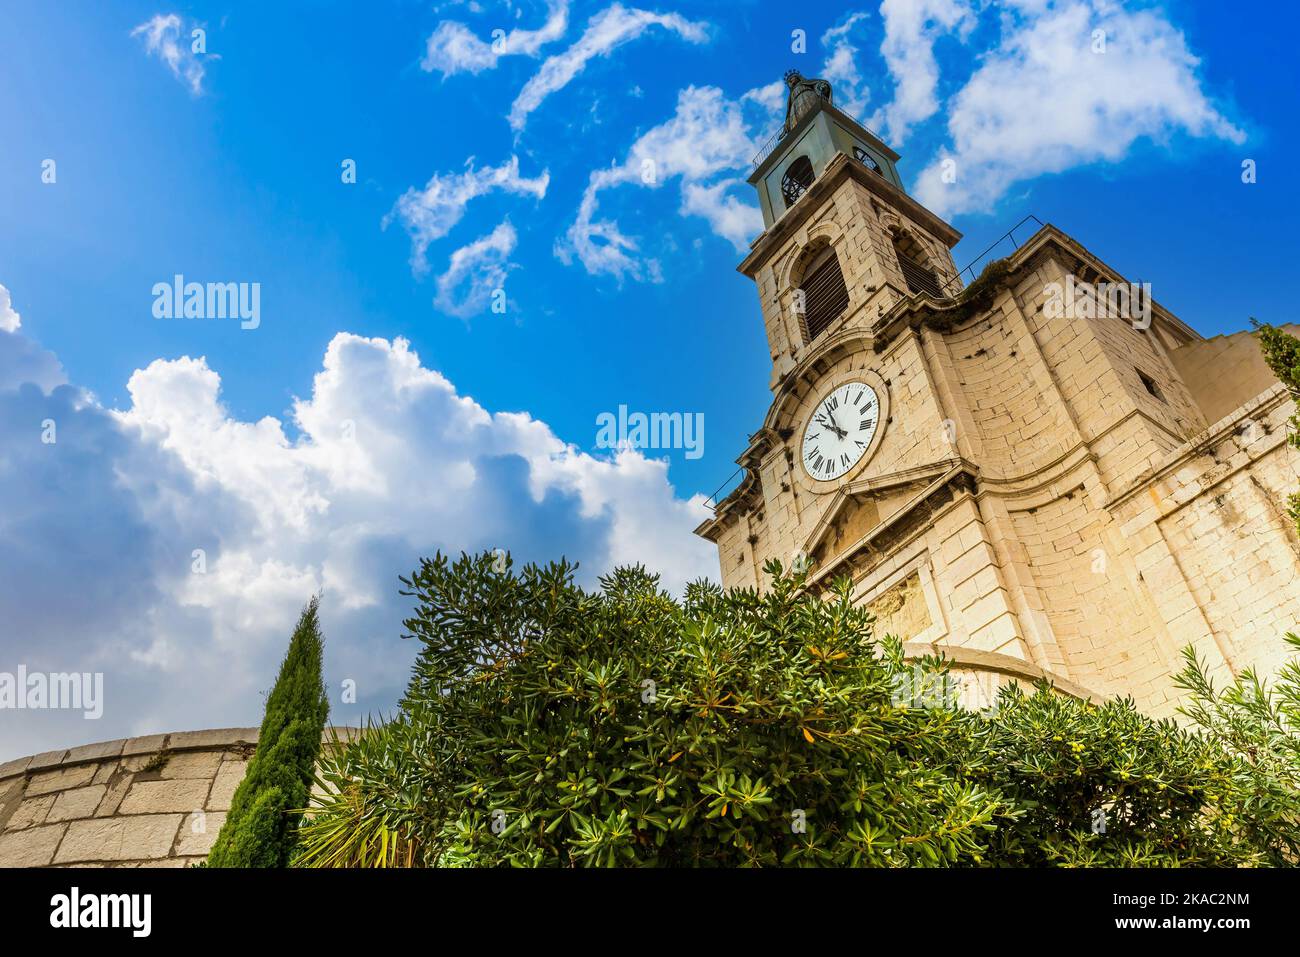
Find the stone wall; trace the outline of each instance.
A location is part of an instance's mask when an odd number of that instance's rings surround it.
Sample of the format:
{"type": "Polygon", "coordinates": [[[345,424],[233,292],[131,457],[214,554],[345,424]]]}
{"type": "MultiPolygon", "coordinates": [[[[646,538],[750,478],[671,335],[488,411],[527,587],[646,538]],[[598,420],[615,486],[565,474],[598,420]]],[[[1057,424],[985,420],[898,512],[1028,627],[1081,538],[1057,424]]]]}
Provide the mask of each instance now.
{"type": "Polygon", "coordinates": [[[224,823],[236,787],[242,779],[258,738],[257,727],[173,733],[99,743],[23,758],[0,765],[0,867],[34,866],[179,867],[203,860],[224,823]]]}

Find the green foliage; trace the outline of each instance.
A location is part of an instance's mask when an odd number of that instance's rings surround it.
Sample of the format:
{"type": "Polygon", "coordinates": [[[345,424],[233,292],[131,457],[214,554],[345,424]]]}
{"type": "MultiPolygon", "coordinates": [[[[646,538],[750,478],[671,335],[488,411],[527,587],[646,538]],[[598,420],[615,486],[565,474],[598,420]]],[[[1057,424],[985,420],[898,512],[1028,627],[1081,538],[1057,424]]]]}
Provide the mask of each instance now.
{"type": "MultiPolygon", "coordinates": [[[[1275,327],[1258,323],[1252,318],[1265,360],[1278,379],[1287,387],[1296,403],[1300,407],[1300,340],[1275,327]]],[[[1291,432],[1288,437],[1289,444],[1300,449],[1300,412],[1290,419],[1291,432]]],[[[1300,531],[1300,493],[1290,495],[1288,500],[1289,512],[1300,531]]]]}
{"type": "Polygon", "coordinates": [[[990,861],[998,864],[1088,866],[1229,866],[1256,862],[1254,848],[1238,840],[1229,817],[1219,810],[1235,801],[1234,763],[1225,753],[1170,721],[1156,722],[1141,714],[1130,699],[1113,700],[1095,706],[1042,691],[1028,698],[1013,686],[1002,691],[985,757],[994,762],[989,782],[1024,812],[1014,827],[1000,829],[991,842],[990,861]]]}
{"type": "Polygon", "coordinates": [[[314,597],[303,610],[267,704],[256,750],[244,778],[234,794],[230,813],[209,855],[208,864],[213,867],[286,867],[293,856],[302,811],[307,805],[329,705],[322,680],[323,643],[318,624],[318,600],[314,597]]]}
{"type": "MultiPolygon", "coordinates": [[[[1143,717],[1128,700],[1095,706],[1040,687],[1032,696],[1005,688],[991,716],[964,710],[948,697],[923,707],[903,693],[911,674],[896,642],[875,643],[869,613],[851,603],[848,582],[817,598],[773,562],[771,587],[762,594],[693,583],[678,603],[641,567],[618,569],[593,593],[577,587],[567,563],[498,571],[488,555],[426,561],[405,585],[419,605],[406,627],[422,646],[399,716],[321,760],[323,795],[303,825],[300,864],[311,866],[869,866],[1251,864],[1262,854],[1227,809],[1242,803],[1238,759],[1195,735],[1143,717]]],[[[935,659],[921,665],[941,679],[947,665],[935,659]]]]}
{"type": "MultiPolygon", "coordinates": [[[[1253,669],[1246,670],[1221,692],[1216,692],[1203,665],[1189,648],[1184,653],[1186,667],[1176,678],[1178,685],[1191,693],[1182,710],[1213,744],[1237,759],[1233,765],[1241,800],[1234,810],[1236,827],[1245,833],[1249,841],[1261,847],[1267,863],[1276,866],[1295,866],[1300,860],[1300,724],[1300,659],[1293,659],[1281,668],[1271,684],[1261,681],[1253,669]]],[[[1294,634],[1286,635],[1287,643],[1300,652],[1300,639],[1294,634]]]]}

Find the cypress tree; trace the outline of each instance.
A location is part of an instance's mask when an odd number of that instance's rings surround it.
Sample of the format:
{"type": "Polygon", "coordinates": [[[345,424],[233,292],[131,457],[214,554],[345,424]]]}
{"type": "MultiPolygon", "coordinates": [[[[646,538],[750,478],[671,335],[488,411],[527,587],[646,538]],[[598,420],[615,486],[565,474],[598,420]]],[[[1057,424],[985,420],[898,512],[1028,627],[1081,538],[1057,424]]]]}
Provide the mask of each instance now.
{"type": "Polygon", "coordinates": [[[234,794],[228,817],[208,857],[209,867],[275,868],[288,866],[297,840],[297,829],[308,800],[329,708],[322,677],[323,644],[318,621],[318,599],[313,597],[301,614],[275,684],[267,700],[257,747],[244,778],[234,794]]]}

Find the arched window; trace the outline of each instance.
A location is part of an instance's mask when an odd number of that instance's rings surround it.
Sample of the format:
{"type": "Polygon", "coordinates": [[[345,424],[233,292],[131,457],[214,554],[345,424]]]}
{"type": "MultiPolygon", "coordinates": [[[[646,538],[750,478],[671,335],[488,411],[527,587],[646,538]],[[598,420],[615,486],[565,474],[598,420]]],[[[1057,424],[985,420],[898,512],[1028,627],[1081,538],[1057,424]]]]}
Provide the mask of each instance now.
{"type": "Polygon", "coordinates": [[[883,176],[881,168],[877,162],[866,150],[859,146],[854,146],[853,152],[855,158],[861,162],[874,172],[883,176]]]}
{"type": "Polygon", "coordinates": [[[945,294],[939,281],[932,270],[921,264],[924,260],[924,253],[913,239],[901,239],[898,233],[894,234],[893,243],[897,259],[909,292],[913,294],[924,292],[936,299],[945,298],[945,294]]]}
{"type": "Polygon", "coordinates": [[[812,258],[796,293],[796,304],[803,307],[801,318],[806,342],[811,343],[834,321],[844,313],[849,304],[849,298],[838,259],[833,249],[827,247],[812,258]]]}
{"type": "Polygon", "coordinates": [[[806,156],[800,156],[791,163],[784,174],[781,185],[782,195],[787,209],[794,205],[813,182],[814,174],[811,163],[806,156]]]}

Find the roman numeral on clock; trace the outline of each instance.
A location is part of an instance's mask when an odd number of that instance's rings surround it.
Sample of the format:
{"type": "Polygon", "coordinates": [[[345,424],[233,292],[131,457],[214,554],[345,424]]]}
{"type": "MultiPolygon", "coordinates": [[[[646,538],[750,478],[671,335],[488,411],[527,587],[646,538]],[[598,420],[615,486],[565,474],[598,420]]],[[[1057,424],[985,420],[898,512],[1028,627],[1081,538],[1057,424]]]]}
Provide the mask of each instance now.
{"type": "Polygon", "coordinates": [[[860,423],[860,431],[864,431],[870,429],[874,424],[874,419],[863,419],[860,423]]]}

